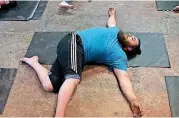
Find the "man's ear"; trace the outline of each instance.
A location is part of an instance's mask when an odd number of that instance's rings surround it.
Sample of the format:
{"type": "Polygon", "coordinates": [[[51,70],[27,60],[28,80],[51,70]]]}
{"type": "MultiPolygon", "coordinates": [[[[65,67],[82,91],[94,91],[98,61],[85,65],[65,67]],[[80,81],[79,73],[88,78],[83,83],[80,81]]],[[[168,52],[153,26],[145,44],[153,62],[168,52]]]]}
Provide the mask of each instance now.
{"type": "Polygon", "coordinates": [[[132,47],[128,46],[130,47],[127,47],[128,51],[132,51],[132,47]]]}
{"type": "Polygon", "coordinates": [[[128,51],[128,48],[126,47],[123,48],[124,51],[128,51]]]}

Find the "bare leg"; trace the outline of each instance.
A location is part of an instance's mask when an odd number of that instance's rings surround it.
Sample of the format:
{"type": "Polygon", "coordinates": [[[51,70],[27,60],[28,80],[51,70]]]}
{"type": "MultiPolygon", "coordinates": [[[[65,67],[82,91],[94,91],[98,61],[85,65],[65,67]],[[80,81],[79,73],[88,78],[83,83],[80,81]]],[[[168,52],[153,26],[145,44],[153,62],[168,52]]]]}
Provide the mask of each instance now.
{"type": "Polygon", "coordinates": [[[65,110],[69,101],[71,97],[73,92],[80,81],[79,79],[67,79],[62,85],[59,92],[58,96],[58,100],[56,112],[56,117],[64,117],[65,113],[65,110]]]}
{"type": "Polygon", "coordinates": [[[22,62],[26,62],[28,64],[32,67],[33,67],[33,68],[36,72],[38,76],[41,83],[42,83],[43,87],[46,91],[52,91],[53,89],[53,87],[49,78],[48,74],[48,70],[41,65],[40,65],[38,61],[38,57],[36,56],[34,56],[30,58],[25,58],[21,59],[22,62]]]}

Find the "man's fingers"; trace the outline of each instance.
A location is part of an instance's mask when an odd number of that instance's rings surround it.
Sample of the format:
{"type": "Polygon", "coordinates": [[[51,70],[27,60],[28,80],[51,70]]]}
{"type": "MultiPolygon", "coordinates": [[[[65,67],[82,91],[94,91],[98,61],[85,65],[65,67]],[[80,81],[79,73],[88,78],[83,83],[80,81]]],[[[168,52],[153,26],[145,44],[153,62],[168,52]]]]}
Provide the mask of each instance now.
{"type": "Polygon", "coordinates": [[[138,114],[140,117],[143,116],[143,111],[139,111],[138,114]]]}
{"type": "Polygon", "coordinates": [[[143,116],[143,114],[142,107],[140,105],[138,108],[138,112],[139,116],[143,116]]]}
{"type": "Polygon", "coordinates": [[[143,106],[139,105],[139,110],[142,111],[142,107],[143,106]]]}
{"type": "Polygon", "coordinates": [[[142,117],[143,116],[143,112],[139,113],[139,116],[142,117]]]}
{"type": "Polygon", "coordinates": [[[137,117],[137,114],[135,113],[133,113],[133,117],[137,117]]]}
{"type": "Polygon", "coordinates": [[[110,12],[116,9],[112,8],[109,8],[108,12],[109,11],[110,12]]]}
{"type": "Polygon", "coordinates": [[[135,114],[134,112],[133,117],[141,117],[140,114],[136,113],[135,114]]]}
{"type": "Polygon", "coordinates": [[[142,117],[144,115],[141,113],[133,113],[133,117],[142,117]]]}
{"type": "Polygon", "coordinates": [[[143,112],[141,106],[137,106],[139,105],[135,106],[135,110],[133,110],[133,117],[142,117],[143,116],[143,112]]]}
{"type": "Polygon", "coordinates": [[[143,116],[143,111],[141,106],[139,107],[140,115],[141,116],[143,116]]]}
{"type": "Polygon", "coordinates": [[[115,9],[113,8],[109,8],[108,12],[109,16],[114,15],[115,15],[115,9]]]}
{"type": "Polygon", "coordinates": [[[114,10],[114,8],[109,8],[109,10],[114,10]]]}

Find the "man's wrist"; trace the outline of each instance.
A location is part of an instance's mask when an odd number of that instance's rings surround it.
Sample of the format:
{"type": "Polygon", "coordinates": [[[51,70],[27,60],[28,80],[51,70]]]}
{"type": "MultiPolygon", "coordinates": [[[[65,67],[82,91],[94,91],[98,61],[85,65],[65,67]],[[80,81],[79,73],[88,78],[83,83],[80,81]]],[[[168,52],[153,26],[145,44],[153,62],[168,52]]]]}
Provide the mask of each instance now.
{"type": "Polygon", "coordinates": [[[139,98],[135,97],[133,98],[128,102],[132,103],[138,101],[138,99],[139,98]]]}

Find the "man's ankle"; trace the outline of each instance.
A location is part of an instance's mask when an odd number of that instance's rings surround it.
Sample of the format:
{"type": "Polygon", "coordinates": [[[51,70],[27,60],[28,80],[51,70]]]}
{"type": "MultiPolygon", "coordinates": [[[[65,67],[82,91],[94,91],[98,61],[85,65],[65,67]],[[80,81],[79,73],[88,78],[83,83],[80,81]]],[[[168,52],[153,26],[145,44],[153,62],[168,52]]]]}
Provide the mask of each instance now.
{"type": "Polygon", "coordinates": [[[64,117],[64,112],[56,112],[55,118],[56,117],[64,117]]]}

